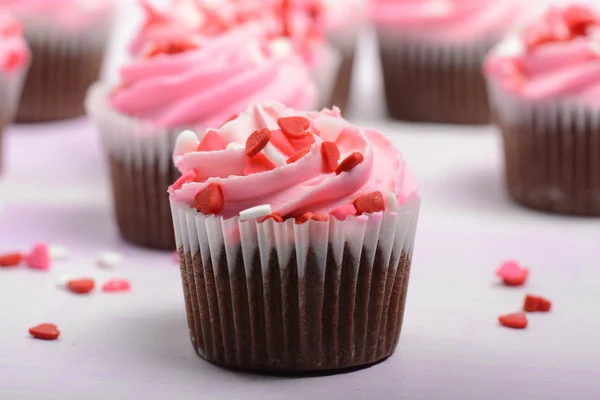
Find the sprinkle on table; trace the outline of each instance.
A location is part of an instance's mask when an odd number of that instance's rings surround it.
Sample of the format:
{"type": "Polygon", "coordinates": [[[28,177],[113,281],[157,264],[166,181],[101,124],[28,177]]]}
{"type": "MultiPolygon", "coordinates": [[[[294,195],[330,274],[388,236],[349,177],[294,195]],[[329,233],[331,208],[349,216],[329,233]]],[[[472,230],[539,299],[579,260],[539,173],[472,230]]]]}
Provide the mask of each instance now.
{"type": "Polygon", "coordinates": [[[29,330],[30,335],[37,339],[46,340],[56,340],[60,336],[60,332],[55,324],[49,323],[45,323],[38,325],[31,328],[29,330]]]}
{"type": "Polygon", "coordinates": [[[520,313],[515,313],[503,315],[499,316],[498,319],[499,323],[503,326],[514,329],[525,329],[528,324],[527,316],[523,313],[519,312],[520,313]]]}

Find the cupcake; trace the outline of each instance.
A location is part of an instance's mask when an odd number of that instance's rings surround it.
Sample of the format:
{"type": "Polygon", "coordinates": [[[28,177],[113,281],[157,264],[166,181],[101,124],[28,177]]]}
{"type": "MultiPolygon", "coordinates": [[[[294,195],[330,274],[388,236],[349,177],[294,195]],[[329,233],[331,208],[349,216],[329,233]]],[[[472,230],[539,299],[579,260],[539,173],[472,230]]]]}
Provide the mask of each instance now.
{"type": "Polygon", "coordinates": [[[18,122],[35,122],[57,120],[81,116],[85,113],[83,104],[86,92],[90,85],[99,78],[103,61],[105,49],[109,37],[114,5],[114,0],[72,0],[50,1],[28,0],[0,0],[0,7],[5,7],[14,13],[25,24],[25,36],[33,55],[33,60],[25,83],[17,116],[18,122]]]}
{"type": "Polygon", "coordinates": [[[269,39],[284,38],[290,41],[294,50],[305,60],[318,89],[320,106],[331,106],[340,96],[345,87],[338,80],[343,79],[344,67],[341,52],[331,45],[325,37],[327,18],[322,17],[325,8],[317,6],[320,0],[224,0],[216,2],[211,0],[172,0],[167,10],[161,11],[149,5],[147,1],[142,0],[147,14],[145,27],[135,39],[131,48],[132,54],[138,54],[148,40],[154,40],[157,36],[164,37],[166,31],[170,37],[182,38],[192,33],[202,37],[212,37],[220,35],[232,29],[252,23],[260,24],[269,39]]]}
{"type": "Polygon", "coordinates": [[[587,6],[571,5],[562,7],[552,7],[542,16],[519,33],[506,39],[490,55],[486,64],[486,75],[496,120],[503,136],[508,191],[513,199],[523,205],[548,212],[595,216],[600,216],[600,96],[600,14],[587,6]]]}
{"type": "Polygon", "coordinates": [[[2,138],[5,127],[11,123],[15,115],[22,89],[23,83],[30,61],[30,54],[29,49],[23,37],[23,29],[22,25],[6,12],[0,12],[0,168],[2,164],[2,138]]]}
{"type": "Polygon", "coordinates": [[[257,372],[288,373],[335,371],[372,364],[389,357],[397,346],[401,329],[420,202],[415,181],[397,150],[381,133],[352,126],[340,117],[339,109],[310,112],[297,111],[274,101],[251,107],[237,118],[199,139],[189,130],[180,134],[173,161],[183,175],[169,189],[191,341],[198,356],[218,365],[257,372]],[[217,146],[202,145],[209,140],[217,146]]]}
{"type": "Polygon", "coordinates": [[[95,84],[90,90],[87,100],[88,113],[99,129],[110,167],[116,215],[120,232],[125,239],[140,246],[161,249],[175,249],[175,244],[167,191],[168,186],[178,178],[179,174],[170,161],[176,136],[182,129],[189,128],[203,133],[207,127],[217,126],[255,102],[275,99],[302,109],[313,107],[316,101],[316,92],[305,64],[289,48],[285,41],[264,41],[260,27],[246,26],[212,38],[190,38],[186,41],[160,41],[155,45],[148,43],[143,54],[121,69],[121,83],[116,86],[104,83],[95,84]]]}
{"type": "Polygon", "coordinates": [[[370,0],[371,13],[378,35],[388,112],[392,118],[415,122],[470,124],[486,124],[491,121],[482,66],[485,55],[513,25],[523,9],[529,9],[533,4],[519,0],[370,0]]]}

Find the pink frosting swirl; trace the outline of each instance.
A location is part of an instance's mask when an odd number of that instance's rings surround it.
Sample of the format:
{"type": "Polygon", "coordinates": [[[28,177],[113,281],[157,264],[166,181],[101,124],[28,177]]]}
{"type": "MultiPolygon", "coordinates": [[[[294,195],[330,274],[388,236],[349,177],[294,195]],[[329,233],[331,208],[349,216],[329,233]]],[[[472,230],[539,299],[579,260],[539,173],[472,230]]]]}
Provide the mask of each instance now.
{"type": "MultiPolygon", "coordinates": [[[[215,126],[233,114],[239,113],[250,104],[270,100],[276,100],[301,109],[311,108],[316,100],[316,91],[305,64],[287,48],[284,41],[266,41],[258,29],[248,26],[202,41],[197,49],[175,54],[160,54],[150,57],[137,59],[121,69],[121,86],[112,94],[111,105],[117,110],[128,115],[151,121],[159,127],[170,128],[185,126],[215,126]]],[[[196,46],[187,42],[185,46],[196,46]]]]}
{"type": "Polygon", "coordinates": [[[488,58],[486,65],[486,75],[507,92],[526,99],[536,101],[549,99],[574,98],[587,104],[600,105],[600,15],[590,8],[582,6],[553,7],[539,20],[530,25],[517,37],[511,37],[501,44],[488,58]]]}
{"type": "Polygon", "coordinates": [[[111,13],[114,7],[114,0],[0,0],[0,7],[5,8],[12,12],[19,17],[28,21],[32,19],[52,23],[57,23],[65,27],[75,29],[87,26],[101,18],[111,13]]]}
{"type": "Polygon", "coordinates": [[[11,15],[6,12],[0,12],[0,69],[5,73],[11,73],[19,71],[29,64],[31,56],[28,46],[23,37],[23,28],[21,23],[14,19],[11,15]]]}
{"type": "Polygon", "coordinates": [[[216,135],[223,144],[223,150],[210,151],[196,150],[197,142],[188,132],[181,133],[174,155],[174,162],[185,177],[170,188],[172,201],[193,206],[196,195],[211,184],[217,184],[221,187],[224,205],[218,215],[228,218],[236,216],[242,211],[260,205],[269,204],[273,212],[285,217],[300,216],[307,212],[339,214],[339,210],[350,209],[349,213],[357,213],[351,205],[359,196],[379,191],[385,199],[385,210],[394,211],[417,192],[417,186],[407,166],[397,150],[381,133],[356,127],[344,120],[337,109],[318,112],[302,112],[287,108],[281,104],[272,102],[251,107],[237,118],[228,122],[217,130],[208,130],[206,135],[216,135]],[[324,168],[324,157],[322,147],[324,141],[335,144],[339,150],[341,161],[355,153],[361,153],[364,160],[348,171],[337,173],[324,168]],[[279,118],[301,117],[309,122],[309,136],[298,142],[287,137],[280,127],[279,118]],[[246,148],[250,135],[265,128],[271,131],[271,139],[257,156],[247,157],[246,148]],[[272,164],[269,169],[256,172],[247,170],[255,157],[265,158],[272,164]],[[296,150],[304,146],[303,157],[293,157],[296,150]],[[185,181],[190,175],[198,177],[193,181],[185,181]],[[290,163],[290,158],[298,160],[290,163]]]}
{"type": "Polygon", "coordinates": [[[523,9],[531,6],[530,2],[519,0],[369,0],[371,17],[379,26],[394,32],[448,42],[476,41],[484,39],[496,38],[506,32],[514,23],[516,18],[523,9]]]}

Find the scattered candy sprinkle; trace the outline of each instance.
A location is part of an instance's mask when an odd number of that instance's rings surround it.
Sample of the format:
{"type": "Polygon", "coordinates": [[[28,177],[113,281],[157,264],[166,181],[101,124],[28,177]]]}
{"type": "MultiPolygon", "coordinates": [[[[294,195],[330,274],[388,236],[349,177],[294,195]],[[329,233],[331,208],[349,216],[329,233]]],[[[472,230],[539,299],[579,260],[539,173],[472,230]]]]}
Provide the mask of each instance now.
{"type": "Polygon", "coordinates": [[[323,160],[323,165],[325,172],[335,172],[338,166],[338,162],[340,158],[340,153],[336,143],[324,141],[321,145],[321,152],[323,160]]]}
{"type": "Polygon", "coordinates": [[[527,312],[550,312],[552,304],[549,300],[542,297],[529,294],[527,294],[524,301],[523,310],[527,312]]]}
{"type": "Polygon", "coordinates": [[[214,182],[207,185],[207,186],[197,193],[194,199],[194,207],[202,213],[207,215],[212,214],[217,214],[221,212],[223,208],[224,204],[224,200],[222,191],[221,186],[217,183],[214,182]]]}
{"type": "Polygon", "coordinates": [[[131,290],[131,284],[128,280],[124,279],[110,279],[102,285],[101,291],[106,292],[112,293],[116,292],[123,292],[131,290]]]}
{"type": "Polygon", "coordinates": [[[13,253],[8,253],[0,255],[0,267],[15,267],[19,265],[20,265],[23,260],[23,256],[21,253],[15,252],[13,253]]]}
{"type": "Polygon", "coordinates": [[[385,209],[385,204],[382,193],[377,191],[370,193],[366,194],[359,197],[353,202],[357,214],[372,213],[386,210],[385,209]]]}
{"type": "Polygon", "coordinates": [[[508,286],[519,286],[523,285],[526,281],[529,273],[529,270],[520,266],[516,261],[510,260],[503,263],[496,271],[496,275],[502,279],[504,284],[508,286]]]}
{"type": "Polygon", "coordinates": [[[276,168],[275,164],[265,155],[263,153],[259,153],[255,156],[250,158],[250,164],[244,169],[243,175],[246,176],[256,173],[264,172],[272,170],[276,168]]]}
{"type": "Polygon", "coordinates": [[[506,327],[514,329],[525,329],[528,324],[527,316],[523,313],[514,313],[498,316],[498,320],[500,324],[506,327]]]}
{"type": "Polygon", "coordinates": [[[317,212],[313,214],[312,220],[321,222],[325,222],[328,221],[328,215],[322,212],[317,212]]]}
{"type": "Polygon", "coordinates": [[[313,213],[309,212],[307,212],[301,216],[295,218],[295,223],[298,224],[302,224],[312,219],[313,219],[313,213]]]}
{"type": "Polygon", "coordinates": [[[25,261],[28,267],[35,269],[46,270],[50,269],[51,263],[48,245],[44,243],[37,243],[33,248],[29,254],[25,256],[25,261]]]}
{"type": "Polygon", "coordinates": [[[67,289],[73,293],[82,294],[87,294],[94,290],[95,285],[95,281],[90,278],[82,278],[80,279],[73,279],[67,282],[67,289]]]}
{"type": "Polygon", "coordinates": [[[269,142],[271,138],[271,132],[268,128],[264,128],[259,130],[254,131],[248,138],[246,142],[245,150],[245,154],[249,157],[255,156],[263,150],[269,142]]]}
{"type": "Polygon", "coordinates": [[[257,206],[244,210],[239,213],[240,220],[248,220],[266,216],[269,216],[272,212],[271,206],[268,204],[264,204],[266,205],[261,205],[257,206]]]}
{"type": "Polygon", "coordinates": [[[238,115],[236,114],[234,114],[225,121],[219,126],[219,129],[223,127],[223,126],[229,122],[234,120],[234,119],[238,118],[238,115]]]}
{"type": "Polygon", "coordinates": [[[261,223],[269,219],[273,219],[275,222],[280,223],[284,221],[282,217],[278,214],[276,213],[271,213],[271,214],[263,218],[259,221],[261,223]]]}
{"type": "Polygon", "coordinates": [[[196,150],[199,151],[208,151],[206,152],[225,150],[227,145],[222,141],[220,136],[218,132],[214,130],[208,130],[200,142],[196,150]]]}
{"type": "Polygon", "coordinates": [[[307,130],[310,126],[310,122],[306,118],[299,116],[293,116],[291,117],[283,117],[278,119],[277,123],[281,130],[285,135],[291,139],[300,139],[304,138],[307,134],[307,130]]]}
{"type": "Polygon", "coordinates": [[[340,163],[336,170],[336,175],[340,175],[342,172],[346,172],[350,171],[359,164],[363,162],[364,158],[362,154],[358,152],[353,152],[340,163]]]}
{"type": "Polygon", "coordinates": [[[357,210],[353,204],[347,204],[340,206],[330,212],[330,215],[341,221],[345,220],[348,216],[357,214],[357,210]]]}
{"type": "Polygon", "coordinates": [[[306,155],[311,151],[311,146],[307,146],[298,151],[293,155],[289,158],[286,161],[287,164],[291,164],[297,161],[306,155]]]}
{"type": "Polygon", "coordinates": [[[123,262],[123,255],[119,253],[115,252],[102,252],[98,257],[97,264],[102,267],[109,269],[113,269],[118,266],[123,262]]]}
{"type": "Polygon", "coordinates": [[[42,324],[38,325],[29,329],[29,333],[35,338],[43,340],[55,340],[59,338],[60,332],[55,324],[47,323],[42,324]]]}
{"type": "Polygon", "coordinates": [[[68,249],[62,246],[54,245],[49,247],[50,258],[53,260],[63,260],[67,259],[69,254],[68,249]]]}

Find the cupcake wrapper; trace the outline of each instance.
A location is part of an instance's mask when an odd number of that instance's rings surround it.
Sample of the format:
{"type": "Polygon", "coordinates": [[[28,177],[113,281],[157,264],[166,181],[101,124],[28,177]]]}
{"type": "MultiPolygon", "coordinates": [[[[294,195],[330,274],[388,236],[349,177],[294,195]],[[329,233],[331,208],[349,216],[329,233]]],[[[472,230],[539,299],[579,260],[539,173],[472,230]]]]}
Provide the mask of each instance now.
{"type": "Polygon", "coordinates": [[[86,93],[91,84],[98,80],[103,64],[105,49],[108,42],[112,17],[108,17],[88,29],[82,29],[74,32],[46,23],[41,23],[37,20],[25,21],[25,35],[32,52],[32,63],[24,87],[16,119],[20,122],[33,122],[57,120],[81,116],[85,114],[84,101],[86,93]]]}
{"type": "Polygon", "coordinates": [[[177,180],[180,174],[173,164],[172,157],[176,137],[184,128],[170,129],[161,129],[149,123],[132,118],[115,111],[109,104],[110,86],[99,83],[92,86],[86,100],[86,110],[98,127],[110,168],[115,209],[119,230],[125,239],[140,246],[159,249],[171,250],[175,248],[173,228],[167,191],[168,186],[177,180]]]}
{"type": "Polygon", "coordinates": [[[335,371],[372,364],[391,356],[398,342],[404,311],[420,202],[416,196],[396,213],[376,213],[369,216],[350,217],[343,222],[331,217],[328,222],[311,221],[295,226],[293,219],[278,224],[270,220],[259,224],[256,220],[244,221],[206,216],[185,205],[171,203],[191,341],[198,355],[211,362],[228,367],[260,372],[291,373],[322,371],[335,371]]]}
{"type": "Polygon", "coordinates": [[[3,133],[5,126],[9,125],[13,120],[16,112],[23,85],[28,68],[23,68],[22,70],[15,73],[8,74],[0,73],[0,170],[2,165],[2,151],[3,133]]]}
{"type": "Polygon", "coordinates": [[[496,120],[503,134],[506,169],[506,180],[510,196],[520,204],[540,210],[558,213],[593,216],[600,216],[600,111],[576,103],[564,101],[534,102],[518,99],[490,83],[490,92],[496,120]]]}
{"type": "Polygon", "coordinates": [[[328,45],[320,48],[318,53],[314,58],[319,61],[315,65],[311,67],[311,75],[317,87],[319,98],[319,109],[326,108],[332,108],[333,105],[338,105],[333,103],[335,91],[338,84],[338,78],[340,74],[343,63],[343,57],[340,51],[328,45]]]}
{"type": "Polygon", "coordinates": [[[379,42],[388,112],[395,119],[416,122],[463,124],[486,124],[490,122],[490,114],[484,78],[482,72],[482,66],[485,55],[494,44],[491,40],[468,46],[452,46],[431,44],[405,38],[393,38],[380,33],[379,42]]]}

